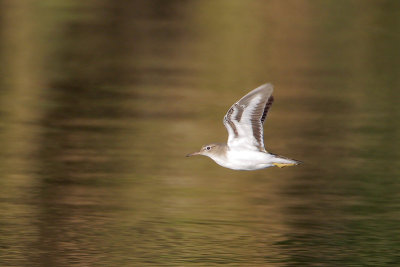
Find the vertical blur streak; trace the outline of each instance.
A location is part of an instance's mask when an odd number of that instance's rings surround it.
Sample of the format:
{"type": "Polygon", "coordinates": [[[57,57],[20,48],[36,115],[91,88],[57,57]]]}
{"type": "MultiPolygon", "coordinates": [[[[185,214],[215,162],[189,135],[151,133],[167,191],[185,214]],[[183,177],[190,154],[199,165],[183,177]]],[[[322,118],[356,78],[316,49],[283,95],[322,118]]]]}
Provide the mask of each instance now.
{"type": "MultiPolygon", "coordinates": [[[[107,187],[119,183],[122,179],[125,171],[122,147],[125,133],[133,134],[122,119],[132,117],[131,110],[125,110],[126,100],[132,97],[127,90],[128,83],[126,76],[129,71],[127,63],[124,59],[129,56],[126,51],[128,46],[134,45],[126,34],[126,18],[130,16],[113,1],[95,1],[82,6],[78,5],[65,8],[74,10],[73,14],[79,17],[88,7],[91,11],[91,15],[80,20],[73,16],[58,20],[57,25],[50,30],[47,39],[54,43],[52,61],[47,63],[51,67],[49,85],[51,92],[49,96],[51,106],[41,121],[43,131],[36,156],[40,183],[37,188],[39,200],[37,254],[31,258],[31,262],[45,263],[49,266],[67,265],[75,260],[79,262],[79,266],[97,265],[105,257],[100,249],[94,254],[89,248],[96,243],[101,244],[101,229],[107,225],[108,220],[103,218],[108,213],[109,206],[119,198],[115,192],[107,190],[107,187]]],[[[56,21],[57,13],[64,11],[56,5],[52,8],[55,12],[54,17],[48,16],[49,22],[56,21]]]]}
{"type": "MultiPolygon", "coordinates": [[[[8,123],[2,125],[4,131],[1,132],[6,136],[0,140],[4,141],[2,152],[9,156],[22,153],[28,156],[35,148],[35,137],[38,133],[35,130],[35,123],[30,124],[29,122],[35,122],[41,119],[43,109],[41,105],[45,96],[46,85],[42,75],[43,54],[42,47],[39,43],[39,33],[37,29],[39,21],[34,10],[32,1],[3,1],[3,31],[2,29],[3,38],[1,59],[2,69],[1,83],[3,86],[1,93],[1,114],[4,121],[8,123]]],[[[24,166],[21,161],[22,165],[17,168],[9,166],[11,170],[13,169],[17,170],[24,166]]]]}
{"type": "Polygon", "coordinates": [[[0,2],[1,16],[1,46],[0,63],[1,67],[0,88],[0,171],[1,175],[0,186],[0,195],[6,200],[1,207],[3,220],[1,235],[6,235],[11,242],[10,248],[3,252],[6,259],[13,255],[17,259],[14,263],[23,265],[26,257],[30,256],[31,250],[31,244],[35,239],[25,237],[37,237],[37,231],[33,224],[32,215],[37,211],[30,205],[19,205],[17,199],[24,201],[30,198],[31,194],[30,190],[37,182],[34,176],[34,168],[32,160],[32,156],[38,147],[38,141],[41,129],[38,123],[44,114],[44,106],[47,86],[42,70],[45,55],[41,41],[39,28],[41,21],[35,8],[35,1],[19,1],[5,0],[0,2]]]}

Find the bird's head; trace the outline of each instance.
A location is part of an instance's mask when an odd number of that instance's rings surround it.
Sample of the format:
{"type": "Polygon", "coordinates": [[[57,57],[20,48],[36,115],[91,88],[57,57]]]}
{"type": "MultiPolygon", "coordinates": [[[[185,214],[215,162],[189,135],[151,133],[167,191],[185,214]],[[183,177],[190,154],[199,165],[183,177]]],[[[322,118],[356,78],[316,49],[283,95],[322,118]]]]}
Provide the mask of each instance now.
{"type": "Polygon", "coordinates": [[[217,151],[219,150],[220,145],[218,144],[206,144],[208,145],[204,145],[200,150],[200,151],[188,154],[185,156],[188,157],[198,155],[209,156],[209,157],[217,151]]]}

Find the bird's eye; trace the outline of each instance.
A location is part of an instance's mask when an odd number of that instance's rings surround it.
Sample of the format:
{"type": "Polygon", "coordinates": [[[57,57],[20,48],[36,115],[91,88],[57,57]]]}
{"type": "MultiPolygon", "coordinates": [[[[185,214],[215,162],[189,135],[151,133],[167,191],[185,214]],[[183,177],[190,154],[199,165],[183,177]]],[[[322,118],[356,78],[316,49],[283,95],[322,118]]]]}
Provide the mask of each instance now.
{"type": "Polygon", "coordinates": [[[208,146],[207,145],[206,150],[210,150],[211,148],[212,147],[208,146]]]}

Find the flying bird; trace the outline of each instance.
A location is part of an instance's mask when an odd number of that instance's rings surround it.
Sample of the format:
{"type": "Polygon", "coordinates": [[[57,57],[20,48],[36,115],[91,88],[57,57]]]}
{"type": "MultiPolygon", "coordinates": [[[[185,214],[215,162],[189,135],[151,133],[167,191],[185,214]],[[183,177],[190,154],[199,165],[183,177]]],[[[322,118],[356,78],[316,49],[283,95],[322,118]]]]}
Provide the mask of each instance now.
{"type": "Polygon", "coordinates": [[[264,146],[263,137],[263,126],[269,110],[274,100],[272,95],[273,91],[273,85],[268,83],[260,86],[247,94],[234,104],[230,108],[224,117],[223,122],[228,132],[228,139],[227,143],[215,143],[204,145],[199,151],[187,155],[187,157],[198,155],[208,156],[218,164],[224,167],[236,170],[255,170],[262,169],[274,166],[281,168],[300,164],[302,162],[267,152],[264,146]]]}

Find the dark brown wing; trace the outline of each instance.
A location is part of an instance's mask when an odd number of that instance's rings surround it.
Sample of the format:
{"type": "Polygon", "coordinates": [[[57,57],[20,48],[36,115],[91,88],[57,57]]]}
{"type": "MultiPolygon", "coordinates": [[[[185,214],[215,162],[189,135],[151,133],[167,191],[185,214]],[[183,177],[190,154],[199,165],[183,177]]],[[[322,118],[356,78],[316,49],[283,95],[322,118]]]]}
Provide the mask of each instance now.
{"type": "Polygon", "coordinates": [[[261,120],[262,125],[264,123],[267,116],[267,114],[270,108],[271,107],[274,100],[274,97],[271,95],[268,100],[264,108],[263,114],[261,120]]]}

